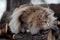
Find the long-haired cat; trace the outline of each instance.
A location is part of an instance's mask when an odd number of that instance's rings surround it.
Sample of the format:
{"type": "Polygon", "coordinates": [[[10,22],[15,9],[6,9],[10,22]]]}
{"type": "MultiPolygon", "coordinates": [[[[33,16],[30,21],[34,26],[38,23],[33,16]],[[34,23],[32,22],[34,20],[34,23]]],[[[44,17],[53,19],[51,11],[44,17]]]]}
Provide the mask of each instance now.
{"type": "Polygon", "coordinates": [[[55,27],[54,22],[57,18],[54,17],[54,13],[51,9],[42,7],[43,6],[29,4],[24,4],[26,5],[22,5],[18,8],[17,8],[14,10],[12,15],[11,16],[12,19],[11,20],[9,24],[11,32],[16,34],[22,31],[23,33],[26,29],[26,31],[32,33],[30,34],[34,34],[38,33],[41,28],[45,29],[52,28],[53,28],[54,25],[55,27]]]}

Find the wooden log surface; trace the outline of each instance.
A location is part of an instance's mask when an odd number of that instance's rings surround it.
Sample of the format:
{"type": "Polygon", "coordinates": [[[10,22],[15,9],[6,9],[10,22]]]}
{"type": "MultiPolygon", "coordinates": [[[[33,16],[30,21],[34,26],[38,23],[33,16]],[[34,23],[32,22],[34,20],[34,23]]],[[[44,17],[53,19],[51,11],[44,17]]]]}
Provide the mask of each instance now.
{"type": "Polygon", "coordinates": [[[14,35],[13,34],[13,39],[16,40],[47,40],[48,30],[43,30],[43,31],[39,33],[34,35],[27,33],[23,33],[21,34],[22,33],[14,35]]]}
{"type": "Polygon", "coordinates": [[[6,23],[2,24],[0,24],[0,35],[4,35],[2,34],[7,33],[8,27],[6,23]]]}
{"type": "Polygon", "coordinates": [[[52,31],[50,29],[49,31],[47,40],[55,40],[55,36],[52,35],[52,31]]]}

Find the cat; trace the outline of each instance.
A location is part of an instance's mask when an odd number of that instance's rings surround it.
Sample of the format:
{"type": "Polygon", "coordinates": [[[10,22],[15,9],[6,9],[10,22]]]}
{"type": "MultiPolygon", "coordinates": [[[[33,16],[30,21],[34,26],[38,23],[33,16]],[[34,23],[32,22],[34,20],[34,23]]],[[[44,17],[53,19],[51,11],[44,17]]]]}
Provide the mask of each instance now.
{"type": "Polygon", "coordinates": [[[25,32],[26,29],[26,32],[30,32],[31,34],[35,34],[39,33],[39,30],[43,28],[44,29],[46,29],[44,30],[51,28],[53,28],[57,25],[54,25],[54,21],[58,18],[54,17],[54,13],[50,8],[46,8],[39,5],[27,4],[23,4],[25,5],[21,5],[18,9],[17,7],[13,12],[13,13],[10,17],[12,18],[9,24],[11,32],[17,34],[22,31],[23,32],[25,32]]]}

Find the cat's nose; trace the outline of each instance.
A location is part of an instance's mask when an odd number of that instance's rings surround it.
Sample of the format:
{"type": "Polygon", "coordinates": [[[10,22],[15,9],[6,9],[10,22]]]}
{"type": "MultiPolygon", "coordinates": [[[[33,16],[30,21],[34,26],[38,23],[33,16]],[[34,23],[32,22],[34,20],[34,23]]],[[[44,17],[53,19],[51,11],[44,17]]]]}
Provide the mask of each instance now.
{"type": "Polygon", "coordinates": [[[49,23],[45,23],[44,25],[43,23],[43,29],[46,29],[44,30],[49,29],[49,23]]]}

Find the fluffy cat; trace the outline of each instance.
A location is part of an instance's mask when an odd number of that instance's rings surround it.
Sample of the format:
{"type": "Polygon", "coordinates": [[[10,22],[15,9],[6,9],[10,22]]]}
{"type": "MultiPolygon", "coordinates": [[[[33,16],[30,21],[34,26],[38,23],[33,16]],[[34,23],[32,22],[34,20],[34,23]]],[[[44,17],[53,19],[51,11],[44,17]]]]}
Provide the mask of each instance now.
{"type": "Polygon", "coordinates": [[[18,8],[17,8],[14,10],[12,15],[11,16],[12,19],[11,20],[9,24],[11,32],[17,34],[22,31],[23,33],[26,29],[26,31],[31,33],[32,34],[37,34],[41,28],[46,29],[53,28],[55,26],[54,23],[54,22],[57,18],[54,17],[54,13],[51,9],[42,7],[43,6],[29,4],[25,4],[27,5],[22,5],[18,8]]]}

